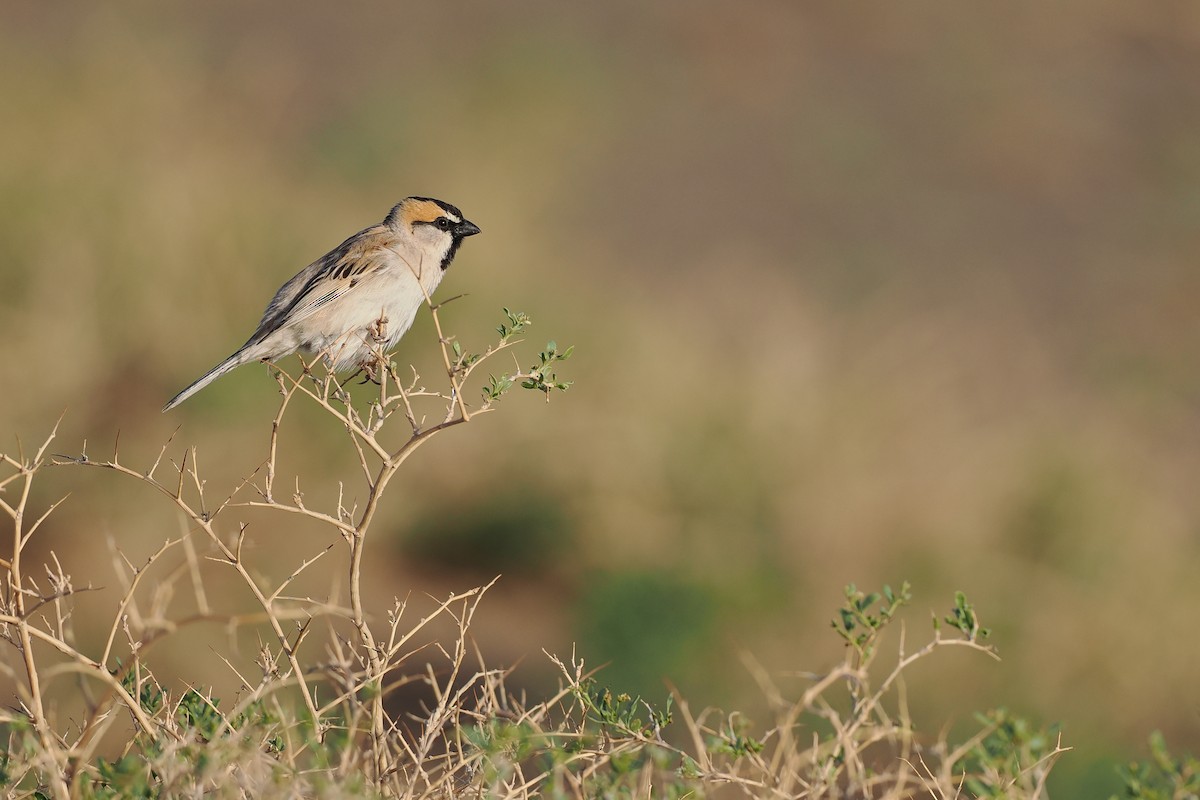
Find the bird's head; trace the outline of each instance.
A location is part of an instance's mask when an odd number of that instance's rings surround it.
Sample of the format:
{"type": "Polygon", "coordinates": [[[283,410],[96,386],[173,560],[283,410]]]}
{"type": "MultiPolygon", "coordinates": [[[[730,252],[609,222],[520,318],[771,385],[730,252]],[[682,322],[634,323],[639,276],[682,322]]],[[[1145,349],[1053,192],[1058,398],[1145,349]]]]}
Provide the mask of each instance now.
{"type": "Polygon", "coordinates": [[[425,197],[409,197],[397,204],[390,212],[385,223],[397,228],[406,235],[411,236],[419,249],[437,259],[443,272],[449,267],[462,241],[467,237],[480,233],[480,228],[465,218],[457,207],[439,200],[425,197]]]}

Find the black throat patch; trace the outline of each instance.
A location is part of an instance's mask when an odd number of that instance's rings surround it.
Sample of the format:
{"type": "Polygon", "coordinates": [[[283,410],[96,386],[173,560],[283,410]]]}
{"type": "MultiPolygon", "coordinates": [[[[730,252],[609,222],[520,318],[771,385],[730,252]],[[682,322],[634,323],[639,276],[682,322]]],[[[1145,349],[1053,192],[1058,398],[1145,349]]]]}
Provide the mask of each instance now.
{"type": "Polygon", "coordinates": [[[456,254],[458,249],[462,242],[462,237],[457,236],[453,236],[451,244],[446,254],[443,258],[440,265],[442,272],[446,271],[450,265],[456,254]]]}

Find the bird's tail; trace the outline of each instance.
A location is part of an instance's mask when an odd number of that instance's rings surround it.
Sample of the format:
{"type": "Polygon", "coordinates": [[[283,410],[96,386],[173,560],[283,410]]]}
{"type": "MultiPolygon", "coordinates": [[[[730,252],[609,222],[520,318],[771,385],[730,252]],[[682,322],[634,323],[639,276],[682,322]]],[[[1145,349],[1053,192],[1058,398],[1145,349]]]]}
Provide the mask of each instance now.
{"type": "Polygon", "coordinates": [[[218,378],[235,368],[253,359],[248,347],[243,347],[183,390],[170,400],[162,409],[164,413],[171,410],[218,378]]]}

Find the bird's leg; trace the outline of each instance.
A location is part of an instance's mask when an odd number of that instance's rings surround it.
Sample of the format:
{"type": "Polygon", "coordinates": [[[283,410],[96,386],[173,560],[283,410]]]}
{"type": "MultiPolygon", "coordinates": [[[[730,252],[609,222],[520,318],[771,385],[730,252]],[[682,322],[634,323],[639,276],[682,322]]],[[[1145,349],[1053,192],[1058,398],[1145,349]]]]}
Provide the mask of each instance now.
{"type": "MultiPolygon", "coordinates": [[[[365,371],[361,365],[357,369],[344,380],[339,382],[339,389],[343,389],[360,374],[365,371]]],[[[364,378],[364,384],[366,381],[364,378]]]]}
{"type": "MultiPolygon", "coordinates": [[[[379,350],[387,346],[388,340],[387,332],[389,320],[385,312],[381,311],[381,315],[367,326],[367,333],[371,343],[379,350]]],[[[363,383],[371,382],[381,386],[378,371],[382,364],[382,357],[377,353],[359,363],[359,372],[365,372],[363,383]]]]}
{"type": "Polygon", "coordinates": [[[386,314],[382,313],[379,318],[371,322],[368,326],[368,333],[373,341],[377,344],[381,345],[387,342],[387,328],[389,320],[386,314]]]}
{"type": "Polygon", "coordinates": [[[360,384],[373,383],[377,385],[381,385],[381,383],[378,372],[380,364],[378,357],[374,357],[361,363],[355,374],[363,373],[364,377],[360,384]]]}

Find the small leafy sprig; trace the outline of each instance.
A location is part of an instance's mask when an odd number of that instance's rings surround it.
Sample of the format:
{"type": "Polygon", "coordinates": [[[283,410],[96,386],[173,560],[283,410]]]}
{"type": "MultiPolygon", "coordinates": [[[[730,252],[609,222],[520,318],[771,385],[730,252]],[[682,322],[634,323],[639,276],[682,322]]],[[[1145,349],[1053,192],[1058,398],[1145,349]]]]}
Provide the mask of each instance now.
{"type": "Polygon", "coordinates": [[[615,695],[609,688],[600,686],[590,677],[576,686],[575,692],[589,720],[623,734],[658,736],[660,731],[671,723],[673,699],[669,694],[664,707],[656,708],[642,698],[622,692],[615,695]],[[642,717],[643,710],[648,715],[645,721],[642,717]]]}
{"type": "Polygon", "coordinates": [[[1200,758],[1189,755],[1175,755],[1169,750],[1164,735],[1159,731],[1155,731],[1150,738],[1151,759],[1116,768],[1124,788],[1121,797],[1137,800],[1173,800],[1177,798],[1194,798],[1200,796],[1200,758]]]}
{"type": "MultiPolygon", "coordinates": [[[[538,363],[524,370],[498,376],[489,374],[489,382],[481,389],[486,405],[498,400],[519,381],[521,388],[540,391],[549,399],[550,393],[566,391],[574,382],[560,380],[556,371],[556,365],[572,356],[575,347],[571,346],[560,352],[555,341],[551,340],[538,355],[538,363]]],[[[523,312],[515,312],[506,307],[502,310],[507,320],[496,328],[500,338],[499,344],[485,356],[516,343],[515,337],[526,332],[532,324],[530,317],[523,312]]],[[[460,348],[455,350],[455,354],[466,367],[480,360],[478,356],[463,355],[460,348]]]]}
{"type": "MultiPolygon", "coordinates": [[[[958,590],[955,595],[955,604],[950,614],[944,617],[946,624],[960,631],[968,641],[981,642],[990,636],[991,630],[981,626],[972,604],[968,602],[964,593],[958,590]]],[[[940,628],[940,622],[935,616],[934,621],[935,630],[940,628]]]]}
{"type": "Polygon", "coordinates": [[[508,320],[496,328],[502,343],[506,343],[515,336],[524,332],[526,328],[532,324],[530,317],[525,312],[514,312],[505,306],[502,310],[508,320]]]}
{"type": "Polygon", "coordinates": [[[521,383],[522,388],[541,391],[547,395],[554,391],[566,391],[573,383],[560,381],[553,368],[556,363],[568,359],[574,350],[573,345],[560,353],[557,348],[556,342],[551,340],[543,351],[538,354],[539,363],[530,368],[526,378],[521,383]]]}
{"type": "Polygon", "coordinates": [[[898,592],[886,584],[880,592],[863,593],[852,583],[845,587],[846,602],[839,611],[839,617],[830,623],[842,638],[864,658],[868,658],[873,654],[879,633],[894,616],[897,610],[911,601],[911,588],[908,582],[904,582],[898,592]]]}

